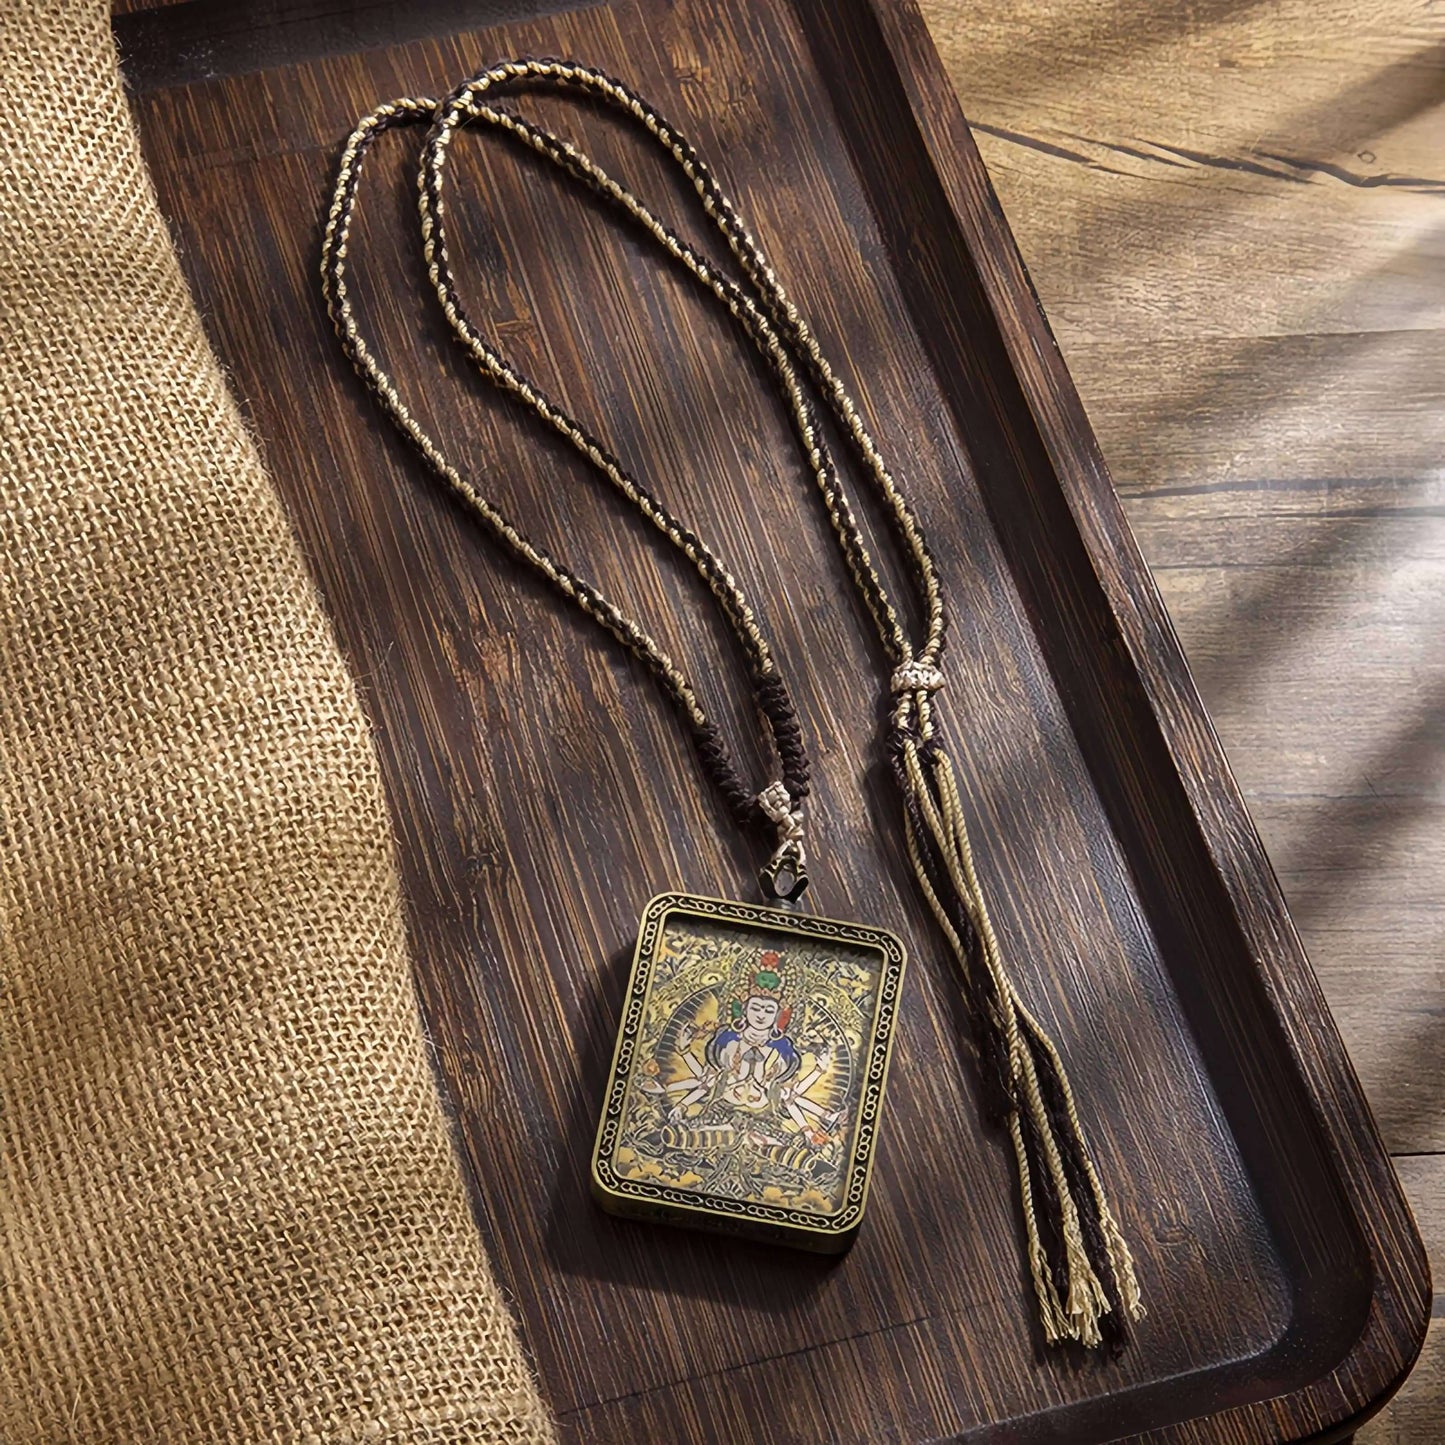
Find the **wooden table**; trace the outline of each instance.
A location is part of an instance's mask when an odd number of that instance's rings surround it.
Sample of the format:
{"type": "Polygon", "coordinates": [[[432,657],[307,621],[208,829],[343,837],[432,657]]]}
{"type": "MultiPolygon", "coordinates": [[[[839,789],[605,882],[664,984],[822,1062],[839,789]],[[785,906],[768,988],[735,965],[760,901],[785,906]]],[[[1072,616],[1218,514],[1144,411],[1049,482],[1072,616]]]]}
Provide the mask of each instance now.
{"type": "MultiPolygon", "coordinates": [[[[1431,1249],[1437,1283],[1445,1272],[1445,822],[1441,788],[1445,701],[1445,8],[1393,0],[1321,7],[1295,0],[1263,6],[1124,0],[1082,7],[1051,0],[922,0],[926,15],[1266,845],[1431,1249]]],[[[1445,1440],[1445,1329],[1437,1323],[1414,1375],[1390,1408],[1357,1437],[1372,1444],[1445,1440]]]]}
{"type": "MultiPolygon", "coordinates": [[[[1441,965],[1445,841],[1440,794],[1445,612],[1445,405],[1445,144],[1445,11],[1388,0],[1321,8],[1292,0],[1257,8],[1211,0],[1189,7],[1150,0],[1081,6],[1043,0],[921,0],[1141,542],[1156,575],[1437,1262],[1445,1235],[1445,981],[1441,965]]],[[[1445,1331],[1436,1328],[1406,1389],[1359,1440],[1427,1442],[1445,1438],[1445,1331]]],[[[118,10],[145,8],[165,0],[121,0],[118,10]]]]}

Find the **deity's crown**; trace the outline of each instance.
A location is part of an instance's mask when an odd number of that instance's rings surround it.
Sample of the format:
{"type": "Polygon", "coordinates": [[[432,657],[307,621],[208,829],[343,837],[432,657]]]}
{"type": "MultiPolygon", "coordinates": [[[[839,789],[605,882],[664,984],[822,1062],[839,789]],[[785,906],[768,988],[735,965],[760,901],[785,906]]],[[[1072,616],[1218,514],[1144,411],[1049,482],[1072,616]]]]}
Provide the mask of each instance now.
{"type": "Polygon", "coordinates": [[[782,978],[779,970],[780,956],[776,951],[769,950],[762,953],[759,959],[760,966],[753,976],[751,992],[753,996],[778,998],[782,991],[782,978]]]}

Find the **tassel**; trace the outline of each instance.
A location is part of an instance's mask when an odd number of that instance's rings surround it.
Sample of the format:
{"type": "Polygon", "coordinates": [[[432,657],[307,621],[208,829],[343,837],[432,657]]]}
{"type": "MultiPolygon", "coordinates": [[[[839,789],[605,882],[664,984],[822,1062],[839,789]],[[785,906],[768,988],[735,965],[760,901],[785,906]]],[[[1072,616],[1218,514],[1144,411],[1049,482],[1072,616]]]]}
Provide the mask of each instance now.
{"type": "Polygon", "coordinates": [[[1051,1344],[1071,1339],[1087,1347],[1123,1345],[1126,1319],[1138,1319],[1145,1313],[1131,1256],[1089,1152],[1068,1078],[1056,1047],[1016,993],[1004,967],[1000,946],[979,884],[954,770],[937,734],[930,694],[943,684],[938,668],[912,661],[897,669],[889,751],[905,797],[907,847],[918,882],[960,967],[972,1018],[986,1110],[1012,1141],[1021,1203],[1027,1260],[1044,1337],[1051,1344]]]}

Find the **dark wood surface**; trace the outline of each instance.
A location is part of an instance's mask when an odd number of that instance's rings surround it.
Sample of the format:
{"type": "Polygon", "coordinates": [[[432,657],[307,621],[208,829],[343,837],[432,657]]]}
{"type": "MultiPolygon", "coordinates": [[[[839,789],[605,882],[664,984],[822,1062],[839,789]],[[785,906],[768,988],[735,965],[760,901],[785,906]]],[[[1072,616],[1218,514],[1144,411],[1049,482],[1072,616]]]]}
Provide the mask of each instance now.
{"type": "MultiPolygon", "coordinates": [[[[479,1217],[560,1421],[576,1439],[1103,1440],[1152,1428],[1160,1439],[1264,1440],[1340,1431],[1395,1384],[1419,1345],[1427,1284],[1418,1241],[1296,938],[921,23],[903,6],[614,5],[450,39],[421,6],[419,40],[385,34],[352,52],[319,7],[294,7],[284,65],[274,56],[277,8],[219,38],[196,0],[164,18],[207,31],[206,55],[177,46],[171,83],[154,15],[120,23],[140,87],[134,102],[158,188],[211,331],[291,510],[376,724],[398,835],[424,1011],[476,1187],[479,1217]],[[1139,1258],[1152,1313],[1118,1363],[1044,1352],[1028,1323],[1006,1156],[977,1126],[953,984],[901,859],[896,800],[874,749],[875,703],[857,680],[883,674],[774,404],[721,327],[610,224],[510,152],[479,140],[458,148],[457,245],[475,306],[518,359],[600,429],[729,559],[764,611],[816,744],[817,909],[890,923],[916,952],[870,1222],[857,1248],[839,1264],[613,1221],[588,1203],[584,1165],[637,909],[659,887],[737,893],[755,860],[707,795],[685,741],[638,671],[487,550],[379,423],[336,351],[315,292],[318,220],[338,142],[356,115],[383,97],[442,89],[486,59],[538,51],[579,55],[631,78],[700,141],[850,377],[924,515],[958,610],[950,715],[1000,923],[1029,997],[1057,1029],[1139,1258]]],[[[462,374],[417,286],[410,155],[401,139],[378,159],[356,248],[363,307],[436,432],[543,541],[580,558],[706,680],[709,698],[745,737],[735,660],[694,590],[573,463],[462,374]]],[[[596,114],[529,105],[681,216],[687,203],[656,161],[596,114]]]]}

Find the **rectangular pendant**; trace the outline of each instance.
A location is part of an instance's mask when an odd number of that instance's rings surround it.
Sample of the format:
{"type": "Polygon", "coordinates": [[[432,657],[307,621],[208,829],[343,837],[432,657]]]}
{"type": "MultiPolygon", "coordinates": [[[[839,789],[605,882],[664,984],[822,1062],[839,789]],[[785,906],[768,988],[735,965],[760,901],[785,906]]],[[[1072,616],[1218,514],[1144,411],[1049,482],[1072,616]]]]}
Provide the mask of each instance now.
{"type": "Polygon", "coordinates": [[[650,900],[642,921],[592,1160],[593,1194],[610,1213],[777,1242],[818,1252],[839,1253],[850,1245],[862,1221],[883,1107],[892,1034],[905,964],[902,942],[886,930],[758,905],[667,892],[650,900]]]}

